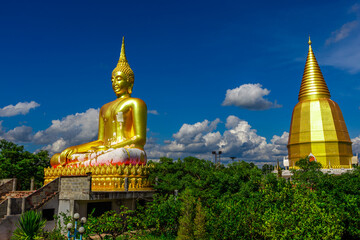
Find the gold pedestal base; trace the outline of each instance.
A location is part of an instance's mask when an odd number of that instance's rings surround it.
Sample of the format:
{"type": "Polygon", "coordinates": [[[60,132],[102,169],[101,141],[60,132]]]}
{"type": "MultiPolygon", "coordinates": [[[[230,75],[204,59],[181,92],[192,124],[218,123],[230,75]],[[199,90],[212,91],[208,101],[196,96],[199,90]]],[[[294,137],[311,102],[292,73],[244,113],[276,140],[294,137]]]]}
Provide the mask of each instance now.
{"type": "Polygon", "coordinates": [[[44,185],[59,177],[64,176],[91,176],[91,191],[147,191],[152,190],[152,185],[148,178],[150,165],[104,165],[102,166],[85,167],[61,168],[48,168],[44,169],[44,185]],[[127,180],[127,189],[125,184],[127,180]]]}

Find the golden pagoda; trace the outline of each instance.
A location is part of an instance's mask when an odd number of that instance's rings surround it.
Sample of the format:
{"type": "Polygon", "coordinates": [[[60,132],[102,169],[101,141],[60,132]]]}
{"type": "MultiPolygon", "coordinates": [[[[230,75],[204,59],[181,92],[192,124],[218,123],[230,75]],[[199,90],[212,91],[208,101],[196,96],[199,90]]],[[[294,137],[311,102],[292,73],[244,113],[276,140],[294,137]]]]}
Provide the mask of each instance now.
{"type": "Polygon", "coordinates": [[[302,158],[309,156],[315,157],[316,161],[320,162],[323,168],[351,168],[352,149],[352,145],[342,113],[337,103],[331,100],[329,91],[314,54],[311,45],[311,41],[309,36],[309,50],[304,71],[298,99],[299,101],[293,111],[289,135],[288,148],[289,164],[290,168],[295,168],[295,163],[302,158]]]}

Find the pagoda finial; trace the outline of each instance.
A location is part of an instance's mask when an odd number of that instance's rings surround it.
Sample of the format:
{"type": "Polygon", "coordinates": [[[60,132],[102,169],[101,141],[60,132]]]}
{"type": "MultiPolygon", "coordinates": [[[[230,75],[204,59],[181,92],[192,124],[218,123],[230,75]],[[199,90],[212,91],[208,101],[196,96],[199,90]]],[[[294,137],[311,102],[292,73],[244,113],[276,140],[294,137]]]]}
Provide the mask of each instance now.
{"type": "Polygon", "coordinates": [[[308,43],[310,47],[312,43],[311,41],[310,36],[309,34],[309,36],[309,40],[308,43]]]}
{"type": "Polygon", "coordinates": [[[330,98],[330,93],[327,86],[318,64],[311,46],[310,35],[308,43],[309,45],[309,50],[306,62],[304,71],[298,99],[300,101],[308,99],[325,98],[330,98]]]}

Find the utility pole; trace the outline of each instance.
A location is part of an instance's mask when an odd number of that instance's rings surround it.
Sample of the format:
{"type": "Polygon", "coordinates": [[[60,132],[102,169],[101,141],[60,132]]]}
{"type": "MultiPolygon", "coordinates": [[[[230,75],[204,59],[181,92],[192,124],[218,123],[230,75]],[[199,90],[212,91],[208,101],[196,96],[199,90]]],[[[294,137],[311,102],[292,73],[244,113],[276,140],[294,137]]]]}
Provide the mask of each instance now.
{"type": "Polygon", "coordinates": [[[220,154],[222,154],[222,151],[217,151],[219,152],[215,151],[211,151],[213,152],[211,153],[215,155],[215,164],[219,164],[219,166],[221,161],[220,158],[220,154]]]}

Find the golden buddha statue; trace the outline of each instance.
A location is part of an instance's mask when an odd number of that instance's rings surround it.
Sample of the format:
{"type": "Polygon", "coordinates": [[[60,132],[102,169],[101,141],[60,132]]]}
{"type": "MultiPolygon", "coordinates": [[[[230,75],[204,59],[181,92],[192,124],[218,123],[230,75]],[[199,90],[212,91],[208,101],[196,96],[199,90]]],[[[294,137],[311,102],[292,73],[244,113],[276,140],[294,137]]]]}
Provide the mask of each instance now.
{"type": "Polygon", "coordinates": [[[298,99],[299,101],[294,108],[291,122],[288,145],[289,163],[290,168],[294,168],[296,162],[300,159],[310,155],[315,157],[316,161],[320,162],[323,168],[351,168],[352,148],[352,143],[350,139],[342,113],[337,103],[331,100],[329,91],[314,54],[311,45],[311,41],[309,37],[309,50],[306,62],[298,99]]]}
{"type": "Polygon", "coordinates": [[[140,99],[131,97],[132,90],[134,82],[134,74],[128,63],[125,53],[125,44],[123,39],[120,56],[118,63],[112,74],[112,87],[117,97],[117,99],[101,107],[99,115],[99,119],[98,140],[67,148],[63,151],[52,156],[50,163],[53,168],[62,167],[76,167],[87,166],[112,165],[130,164],[134,165],[139,164],[146,164],[146,154],[144,150],[144,146],[146,142],[146,132],[147,110],[145,102],[140,99]]]}

